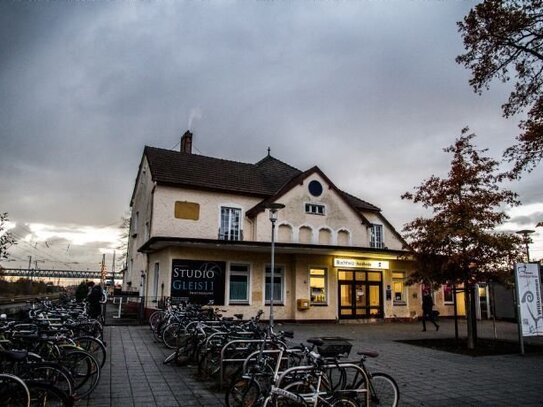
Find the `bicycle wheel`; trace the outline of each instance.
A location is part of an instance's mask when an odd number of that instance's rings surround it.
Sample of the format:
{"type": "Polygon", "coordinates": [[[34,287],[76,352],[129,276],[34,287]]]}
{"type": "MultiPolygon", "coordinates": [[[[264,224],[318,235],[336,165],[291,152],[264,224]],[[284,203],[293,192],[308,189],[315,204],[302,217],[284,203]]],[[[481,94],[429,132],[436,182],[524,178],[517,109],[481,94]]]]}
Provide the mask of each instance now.
{"type": "Polygon", "coordinates": [[[197,348],[195,342],[191,339],[185,341],[184,345],[177,348],[175,357],[175,361],[176,365],[180,366],[184,366],[188,364],[194,357],[197,348]]]}
{"type": "Polygon", "coordinates": [[[48,384],[57,388],[65,393],[69,397],[73,396],[75,387],[74,380],[69,370],[59,364],[52,362],[41,362],[39,363],[32,363],[24,366],[24,372],[20,373],[22,379],[48,384]]]}
{"type": "Polygon", "coordinates": [[[162,341],[167,348],[174,349],[176,348],[177,344],[178,333],[180,332],[180,323],[174,322],[165,327],[162,333],[162,341]]]}
{"type": "Polygon", "coordinates": [[[247,355],[247,351],[235,351],[224,354],[224,358],[234,360],[223,364],[223,379],[231,383],[242,376],[243,370],[243,362],[247,355]]]}
{"type": "Polygon", "coordinates": [[[19,377],[8,374],[0,374],[0,405],[7,407],[30,407],[30,393],[26,384],[19,377]]]}
{"type": "Polygon", "coordinates": [[[256,405],[259,403],[261,396],[261,389],[257,382],[251,378],[241,378],[233,382],[233,383],[226,392],[225,397],[226,406],[231,407],[251,407],[256,405]]]}
{"type": "Polygon", "coordinates": [[[84,336],[75,339],[76,345],[89,353],[94,356],[98,363],[101,369],[104,365],[106,360],[107,351],[105,346],[102,341],[94,337],[84,336]]]}
{"type": "Polygon", "coordinates": [[[164,313],[165,312],[161,310],[157,310],[152,313],[149,318],[149,323],[151,330],[154,330],[159,320],[163,317],[164,313]]]}
{"type": "Polygon", "coordinates": [[[103,328],[99,321],[95,320],[88,320],[88,321],[80,323],[73,329],[77,334],[77,336],[91,336],[102,340],[103,336],[103,328]]]}
{"type": "Polygon", "coordinates": [[[329,404],[331,404],[331,407],[358,407],[359,405],[357,401],[351,398],[343,396],[331,400],[333,401],[329,404]]]}
{"type": "Polygon", "coordinates": [[[30,407],[68,407],[73,405],[69,397],[64,392],[57,388],[48,384],[39,382],[30,381],[26,383],[30,393],[30,407]]]}
{"type": "Polygon", "coordinates": [[[154,341],[158,343],[162,343],[163,342],[162,337],[163,330],[166,328],[168,324],[167,321],[159,321],[157,325],[155,327],[152,332],[153,333],[154,341]]]}
{"type": "Polygon", "coordinates": [[[302,407],[307,405],[305,399],[314,396],[316,392],[315,387],[311,383],[304,381],[297,381],[288,384],[282,388],[287,391],[294,394],[298,397],[298,400],[291,399],[284,397],[280,395],[275,395],[272,401],[271,405],[278,407],[285,407],[289,406],[296,407],[302,407]]]}
{"type": "Polygon", "coordinates": [[[387,374],[383,373],[372,373],[370,379],[370,392],[371,404],[378,404],[379,406],[396,407],[398,404],[400,396],[399,387],[393,378],[387,374]]]}
{"type": "Polygon", "coordinates": [[[68,368],[74,380],[76,397],[83,398],[89,395],[96,387],[100,378],[100,368],[95,358],[87,352],[82,350],[77,350],[66,353],[61,361],[62,365],[68,368]]]}
{"type": "Polygon", "coordinates": [[[202,356],[199,363],[198,371],[202,378],[212,378],[216,376],[220,371],[221,367],[220,352],[220,348],[215,349],[211,349],[202,356]]]}
{"type": "Polygon", "coordinates": [[[53,360],[59,360],[61,353],[59,346],[53,342],[47,341],[41,341],[34,344],[30,345],[30,349],[38,355],[44,360],[50,361],[53,360]]]}

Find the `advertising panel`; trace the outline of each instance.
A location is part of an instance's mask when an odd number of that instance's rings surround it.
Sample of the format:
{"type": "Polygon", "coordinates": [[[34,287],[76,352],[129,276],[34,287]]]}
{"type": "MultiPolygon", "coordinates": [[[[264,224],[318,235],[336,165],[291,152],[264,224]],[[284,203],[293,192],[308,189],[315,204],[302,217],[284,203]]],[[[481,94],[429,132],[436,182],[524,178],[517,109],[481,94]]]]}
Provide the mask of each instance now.
{"type": "Polygon", "coordinates": [[[541,282],[538,264],[523,263],[519,263],[515,266],[517,289],[517,297],[519,301],[520,319],[522,332],[522,336],[543,336],[543,311],[541,301],[541,282]]]}
{"type": "Polygon", "coordinates": [[[186,301],[204,305],[208,304],[219,305],[224,305],[225,287],[225,269],[226,263],[219,261],[191,260],[173,259],[172,265],[171,296],[186,301]]]}

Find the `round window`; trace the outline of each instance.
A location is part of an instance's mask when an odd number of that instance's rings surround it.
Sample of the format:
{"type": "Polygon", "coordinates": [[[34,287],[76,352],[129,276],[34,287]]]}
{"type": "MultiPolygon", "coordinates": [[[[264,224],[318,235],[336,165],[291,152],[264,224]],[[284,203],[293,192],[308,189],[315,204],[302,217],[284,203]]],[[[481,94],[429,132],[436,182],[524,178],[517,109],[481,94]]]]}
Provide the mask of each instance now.
{"type": "Polygon", "coordinates": [[[308,189],[311,195],[317,197],[321,195],[323,191],[323,188],[320,182],[315,180],[314,180],[310,182],[308,186],[308,189]]]}

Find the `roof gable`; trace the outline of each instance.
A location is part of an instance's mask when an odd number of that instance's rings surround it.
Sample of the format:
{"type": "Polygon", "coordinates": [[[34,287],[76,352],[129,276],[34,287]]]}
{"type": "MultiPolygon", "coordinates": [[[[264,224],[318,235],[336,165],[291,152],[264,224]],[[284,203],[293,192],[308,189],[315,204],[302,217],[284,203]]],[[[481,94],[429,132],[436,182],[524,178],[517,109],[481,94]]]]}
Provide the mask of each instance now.
{"type": "Polygon", "coordinates": [[[342,199],[355,211],[364,223],[369,224],[369,221],[365,218],[361,212],[363,210],[380,212],[379,208],[371,204],[342,191],[338,189],[332,181],[316,166],[291,178],[289,182],[285,184],[273,195],[258,204],[246,212],[247,216],[252,217],[256,216],[260,212],[264,210],[270,203],[275,202],[288,192],[301,183],[312,174],[317,173],[338,195],[342,199]]]}

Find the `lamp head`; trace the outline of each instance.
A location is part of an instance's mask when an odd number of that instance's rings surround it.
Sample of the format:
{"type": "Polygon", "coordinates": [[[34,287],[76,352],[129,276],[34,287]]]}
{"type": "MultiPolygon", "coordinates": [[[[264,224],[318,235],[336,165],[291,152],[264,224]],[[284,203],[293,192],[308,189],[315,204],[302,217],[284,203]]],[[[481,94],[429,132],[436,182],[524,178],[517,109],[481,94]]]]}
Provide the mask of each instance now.
{"type": "Polygon", "coordinates": [[[516,233],[524,237],[525,238],[529,237],[527,236],[535,232],[536,231],[532,230],[524,229],[526,230],[521,230],[514,233],[516,233]]]}
{"type": "Polygon", "coordinates": [[[270,221],[274,222],[277,220],[278,216],[278,212],[279,210],[284,208],[285,206],[284,204],[278,203],[271,203],[265,206],[269,211],[269,217],[270,221]]]}

